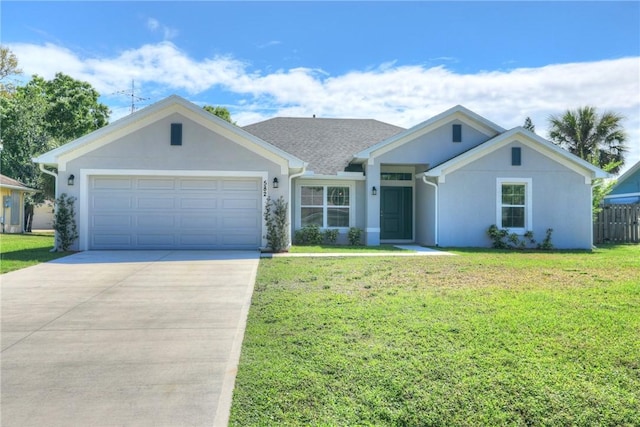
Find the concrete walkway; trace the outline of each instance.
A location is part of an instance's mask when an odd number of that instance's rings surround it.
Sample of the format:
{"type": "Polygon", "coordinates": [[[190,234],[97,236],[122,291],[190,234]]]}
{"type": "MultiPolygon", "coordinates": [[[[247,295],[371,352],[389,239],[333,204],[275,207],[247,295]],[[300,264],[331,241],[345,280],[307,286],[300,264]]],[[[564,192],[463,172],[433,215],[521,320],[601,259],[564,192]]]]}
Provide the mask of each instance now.
{"type": "Polygon", "coordinates": [[[429,256],[455,256],[455,254],[439,250],[424,247],[417,245],[393,245],[400,249],[405,249],[402,251],[383,251],[361,252],[357,251],[351,252],[331,252],[309,253],[278,253],[274,254],[270,253],[265,253],[261,254],[262,258],[296,257],[377,257],[381,256],[402,257],[429,256]]]}
{"type": "Polygon", "coordinates": [[[228,420],[233,388],[259,257],[257,252],[181,251],[98,251],[81,253],[0,276],[2,296],[1,426],[225,426],[228,420]]]}

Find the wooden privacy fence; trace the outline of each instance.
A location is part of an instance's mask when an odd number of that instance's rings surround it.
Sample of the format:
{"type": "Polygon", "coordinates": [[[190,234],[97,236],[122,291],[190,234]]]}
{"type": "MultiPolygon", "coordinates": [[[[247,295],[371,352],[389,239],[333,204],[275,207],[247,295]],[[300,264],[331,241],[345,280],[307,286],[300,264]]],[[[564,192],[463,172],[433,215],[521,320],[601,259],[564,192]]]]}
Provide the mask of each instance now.
{"type": "Polygon", "coordinates": [[[605,205],[594,221],[594,243],[640,243],[640,204],[630,204],[626,205],[605,205]]]}

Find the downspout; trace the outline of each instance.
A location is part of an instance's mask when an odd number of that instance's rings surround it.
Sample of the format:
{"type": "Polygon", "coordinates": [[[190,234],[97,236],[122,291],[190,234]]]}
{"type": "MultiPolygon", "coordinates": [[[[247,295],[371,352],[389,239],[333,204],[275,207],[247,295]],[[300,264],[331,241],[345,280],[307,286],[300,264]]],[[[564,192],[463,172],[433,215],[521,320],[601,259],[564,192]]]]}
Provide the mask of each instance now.
{"type": "MultiPolygon", "coordinates": [[[[291,231],[293,226],[292,221],[292,205],[293,207],[292,198],[292,183],[293,179],[301,176],[306,173],[306,169],[307,165],[305,162],[301,172],[289,176],[289,198],[288,221],[290,229],[291,231]]],[[[290,231],[289,236],[289,248],[292,244],[292,234],[290,231]]]]}
{"type": "MultiPolygon", "coordinates": [[[[39,169],[44,173],[50,175],[54,177],[54,196],[56,200],[58,197],[58,187],[57,183],[58,175],[50,170],[45,169],[44,164],[39,163],[39,169]]],[[[54,234],[54,246],[50,252],[58,252],[57,244],[58,240],[57,231],[54,234]]],[[[57,204],[54,200],[54,219],[57,209],[57,204]]]]}
{"type": "Polygon", "coordinates": [[[424,183],[429,185],[433,187],[435,192],[435,223],[434,228],[435,228],[434,232],[435,236],[435,246],[439,246],[439,240],[438,238],[439,228],[438,211],[439,213],[438,204],[438,186],[434,183],[431,182],[427,180],[427,176],[423,175],[422,179],[424,183]]]}

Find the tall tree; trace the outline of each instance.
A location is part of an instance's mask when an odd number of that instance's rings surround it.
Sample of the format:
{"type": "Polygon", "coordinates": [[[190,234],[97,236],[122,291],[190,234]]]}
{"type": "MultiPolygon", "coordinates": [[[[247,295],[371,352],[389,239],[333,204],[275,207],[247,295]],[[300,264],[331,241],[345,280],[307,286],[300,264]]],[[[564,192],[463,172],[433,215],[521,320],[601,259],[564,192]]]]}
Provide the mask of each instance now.
{"type": "Polygon", "coordinates": [[[2,126],[3,149],[0,161],[2,173],[41,191],[31,202],[40,203],[44,198],[53,196],[53,184],[50,177],[43,177],[37,165],[32,162],[32,158],[71,140],[84,135],[107,124],[109,111],[106,106],[98,102],[98,92],[88,83],[79,81],[63,74],[57,74],[53,80],[48,81],[35,75],[27,85],[17,87],[12,96],[0,96],[0,119],[2,126]]]}
{"type": "Polygon", "coordinates": [[[235,125],[237,123],[233,121],[232,120],[231,115],[229,111],[226,107],[206,105],[202,108],[212,114],[217,116],[230,123],[235,125]]]}
{"type": "Polygon", "coordinates": [[[532,121],[530,117],[526,117],[523,127],[528,130],[534,133],[535,133],[535,126],[532,121]]]}
{"type": "Polygon", "coordinates": [[[585,160],[602,168],[609,168],[611,173],[617,173],[624,164],[624,157],[627,151],[626,145],[627,135],[622,126],[623,116],[616,113],[607,111],[599,115],[595,107],[586,106],[573,110],[568,110],[561,116],[552,115],[549,119],[550,126],[549,137],[553,142],[585,160]]]}
{"type": "Polygon", "coordinates": [[[22,74],[22,70],[18,67],[18,60],[14,53],[9,49],[0,45],[0,96],[4,96],[13,92],[15,88],[14,84],[7,80],[11,76],[22,74]]]}
{"type": "Polygon", "coordinates": [[[52,137],[63,143],[78,138],[108,124],[108,119],[110,112],[107,106],[98,102],[99,94],[89,83],[77,80],[58,72],[53,80],[45,81],[39,77],[35,77],[29,84],[35,84],[44,88],[45,95],[49,102],[49,106],[46,117],[46,122],[52,137]]]}

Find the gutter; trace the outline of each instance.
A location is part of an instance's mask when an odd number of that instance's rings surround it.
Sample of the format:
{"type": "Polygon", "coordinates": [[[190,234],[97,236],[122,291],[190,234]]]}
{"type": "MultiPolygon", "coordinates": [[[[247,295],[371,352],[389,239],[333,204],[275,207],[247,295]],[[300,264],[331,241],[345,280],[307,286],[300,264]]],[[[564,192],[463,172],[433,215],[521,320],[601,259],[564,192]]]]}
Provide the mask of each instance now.
{"type": "Polygon", "coordinates": [[[435,223],[434,228],[435,228],[434,232],[435,238],[435,247],[439,246],[439,238],[438,234],[439,226],[438,211],[439,213],[438,202],[439,198],[438,197],[438,187],[435,183],[429,182],[424,174],[422,177],[423,182],[433,187],[435,192],[435,223]]]}
{"type": "MultiPolygon", "coordinates": [[[[50,175],[54,177],[54,196],[57,201],[58,195],[58,187],[57,183],[58,179],[58,175],[55,173],[45,168],[43,163],[38,163],[40,170],[44,173],[50,175]]],[[[54,234],[54,247],[49,252],[57,252],[58,250],[57,244],[58,240],[57,230],[54,234]]],[[[54,219],[57,212],[57,203],[54,203],[54,219]]]]}

